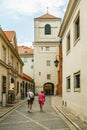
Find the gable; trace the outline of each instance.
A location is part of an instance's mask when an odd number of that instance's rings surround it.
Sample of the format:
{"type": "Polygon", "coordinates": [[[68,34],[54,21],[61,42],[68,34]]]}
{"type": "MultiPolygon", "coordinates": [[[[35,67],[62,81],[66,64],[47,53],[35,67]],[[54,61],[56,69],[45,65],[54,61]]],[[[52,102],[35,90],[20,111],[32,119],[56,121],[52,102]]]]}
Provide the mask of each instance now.
{"type": "Polygon", "coordinates": [[[8,39],[15,49],[18,51],[17,46],[17,42],[16,35],[15,31],[4,31],[5,34],[8,39]]]}

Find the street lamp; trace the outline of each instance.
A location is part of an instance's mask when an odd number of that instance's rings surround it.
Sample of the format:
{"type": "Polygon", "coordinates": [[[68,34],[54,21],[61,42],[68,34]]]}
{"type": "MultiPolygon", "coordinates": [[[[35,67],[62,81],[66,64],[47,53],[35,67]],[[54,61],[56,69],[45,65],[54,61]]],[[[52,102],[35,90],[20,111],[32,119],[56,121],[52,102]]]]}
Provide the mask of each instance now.
{"type": "Polygon", "coordinates": [[[56,58],[55,62],[54,60],[55,67],[58,67],[58,63],[59,63],[57,56],[58,56],[57,54],[56,58]]]}

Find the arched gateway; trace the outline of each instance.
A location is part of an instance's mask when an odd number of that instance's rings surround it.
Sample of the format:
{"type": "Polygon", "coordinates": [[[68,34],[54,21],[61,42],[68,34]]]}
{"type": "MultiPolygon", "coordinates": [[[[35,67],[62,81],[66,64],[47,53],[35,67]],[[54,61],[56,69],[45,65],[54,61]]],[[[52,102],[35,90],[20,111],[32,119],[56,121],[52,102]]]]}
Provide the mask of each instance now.
{"type": "Polygon", "coordinates": [[[54,84],[49,82],[47,84],[46,82],[43,86],[43,90],[46,96],[47,95],[54,95],[54,84]]]}

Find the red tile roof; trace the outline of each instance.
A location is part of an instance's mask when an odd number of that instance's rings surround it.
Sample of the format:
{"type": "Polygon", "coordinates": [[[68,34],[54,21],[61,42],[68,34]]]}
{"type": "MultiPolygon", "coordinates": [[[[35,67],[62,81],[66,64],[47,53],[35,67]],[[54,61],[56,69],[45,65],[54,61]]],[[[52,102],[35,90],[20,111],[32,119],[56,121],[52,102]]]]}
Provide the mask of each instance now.
{"type": "Polygon", "coordinates": [[[18,46],[18,53],[21,54],[33,54],[33,49],[26,46],[18,46]]]}
{"type": "Polygon", "coordinates": [[[37,18],[45,19],[44,18],[46,19],[47,17],[47,19],[52,18],[50,19],[56,18],[58,18],[48,13],[47,13],[37,18]]]}
{"type": "Polygon", "coordinates": [[[23,73],[23,78],[24,78],[32,82],[33,82],[33,79],[29,76],[27,74],[23,73]]]}
{"type": "Polygon", "coordinates": [[[16,31],[4,31],[4,32],[7,37],[9,41],[11,41],[15,32],[16,31]]]}

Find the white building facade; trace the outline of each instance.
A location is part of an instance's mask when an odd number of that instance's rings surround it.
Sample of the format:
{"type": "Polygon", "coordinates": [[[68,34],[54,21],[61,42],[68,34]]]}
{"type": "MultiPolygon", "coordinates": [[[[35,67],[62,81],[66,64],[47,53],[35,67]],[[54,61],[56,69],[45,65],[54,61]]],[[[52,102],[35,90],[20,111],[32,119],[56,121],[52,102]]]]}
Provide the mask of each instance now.
{"type": "Polygon", "coordinates": [[[25,46],[18,46],[18,52],[21,58],[24,63],[23,70],[23,72],[29,76],[33,79],[34,78],[33,75],[34,75],[33,72],[33,67],[34,69],[33,65],[34,61],[33,52],[33,48],[32,48],[25,46]]]}
{"type": "Polygon", "coordinates": [[[54,62],[55,58],[58,57],[58,50],[59,40],[60,40],[58,36],[56,35],[59,33],[57,33],[60,28],[61,23],[61,19],[47,13],[47,14],[44,15],[40,17],[34,19],[34,44],[33,42],[34,50],[34,75],[35,89],[36,93],[39,93],[43,89],[46,95],[55,94],[56,88],[56,86],[58,82],[58,67],[55,67],[54,62]]]}
{"type": "Polygon", "coordinates": [[[87,121],[87,62],[86,58],[87,54],[87,41],[86,43],[87,37],[87,18],[85,14],[87,9],[87,0],[72,0],[74,1],[69,1],[69,3],[64,17],[62,25],[60,29],[59,35],[62,39],[63,53],[63,105],[76,115],[81,119],[85,121],[87,121]]]}

